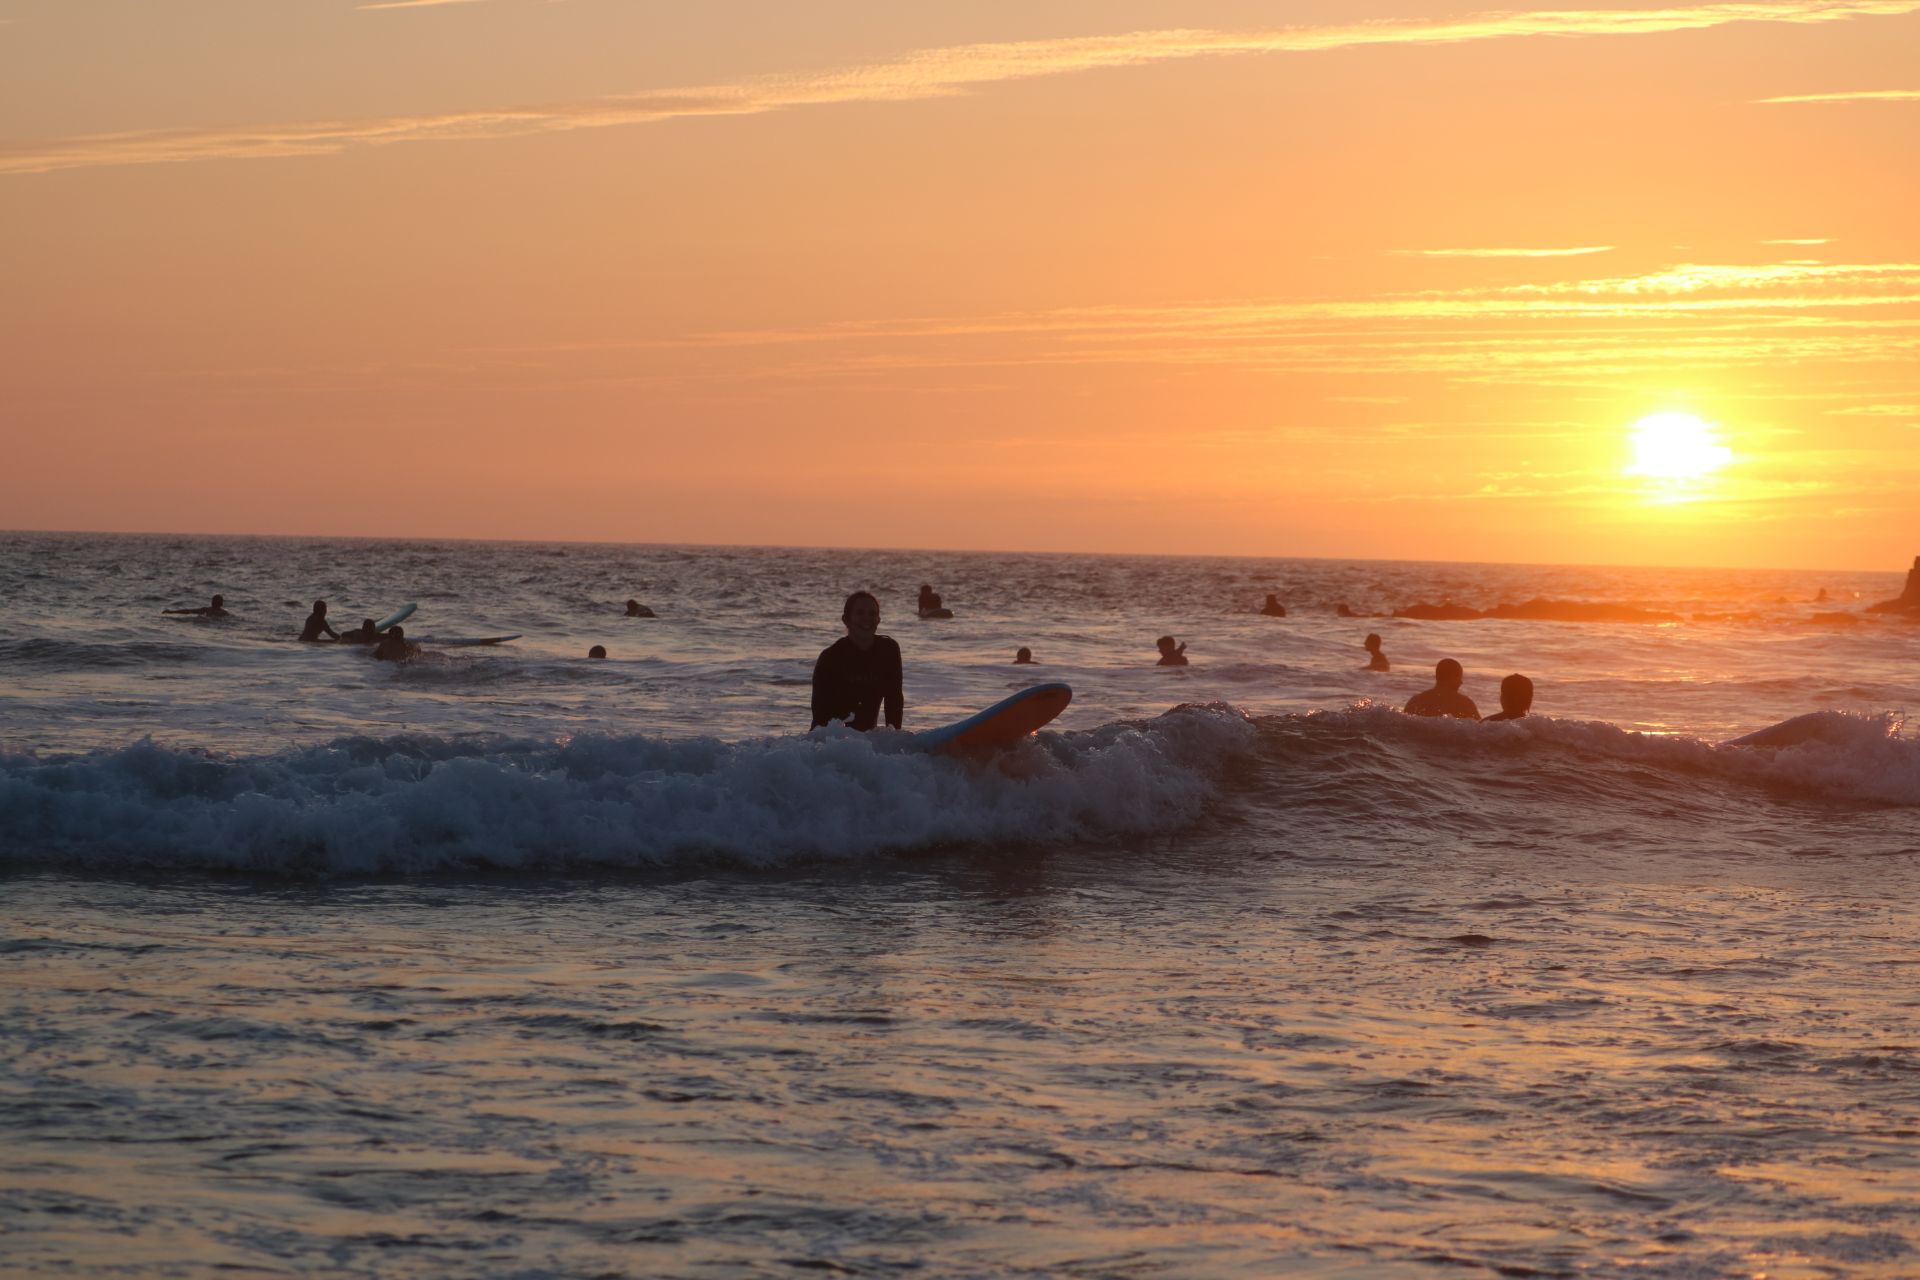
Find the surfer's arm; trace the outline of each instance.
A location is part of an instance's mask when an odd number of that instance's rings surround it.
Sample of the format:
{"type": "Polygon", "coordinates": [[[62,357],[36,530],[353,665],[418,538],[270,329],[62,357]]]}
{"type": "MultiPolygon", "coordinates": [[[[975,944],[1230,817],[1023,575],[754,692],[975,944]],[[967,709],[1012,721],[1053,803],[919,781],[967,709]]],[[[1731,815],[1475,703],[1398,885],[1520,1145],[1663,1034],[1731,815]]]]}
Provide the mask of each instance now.
{"type": "Polygon", "coordinates": [[[811,728],[822,727],[830,723],[833,718],[830,709],[833,700],[828,686],[832,683],[833,675],[828,669],[828,652],[824,651],[816,661],[811,684],[811,728]]]}
{"type": "Polygon", "coordinates": [[[891,667],[887,689],[883,697],[884,718],[889,727],[897,730],[902,728],[904,704],[902,661],[899,649],[896,643],[889,658],[891,667]]]}

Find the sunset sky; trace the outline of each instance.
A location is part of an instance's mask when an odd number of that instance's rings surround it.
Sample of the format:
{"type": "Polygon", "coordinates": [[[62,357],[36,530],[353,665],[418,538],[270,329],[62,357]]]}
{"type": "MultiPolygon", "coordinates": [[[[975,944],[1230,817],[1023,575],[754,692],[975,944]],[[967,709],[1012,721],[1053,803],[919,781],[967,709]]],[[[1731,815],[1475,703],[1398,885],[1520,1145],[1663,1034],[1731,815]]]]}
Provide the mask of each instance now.
{"type": "Polygon", "coordinates": [[[773,0],[0,0],[0,271],[7,370],[0,384],[0,527],[622,540],[1897,569],[1920,549],[1920,0],[1803,0],[1489,8],[1458,0],[972,0],[938,3],[773,0]],[[1699,433],[1698,473],[1666,476],[1636,453],[1635,423],[1661,413],[1699,433]]]}

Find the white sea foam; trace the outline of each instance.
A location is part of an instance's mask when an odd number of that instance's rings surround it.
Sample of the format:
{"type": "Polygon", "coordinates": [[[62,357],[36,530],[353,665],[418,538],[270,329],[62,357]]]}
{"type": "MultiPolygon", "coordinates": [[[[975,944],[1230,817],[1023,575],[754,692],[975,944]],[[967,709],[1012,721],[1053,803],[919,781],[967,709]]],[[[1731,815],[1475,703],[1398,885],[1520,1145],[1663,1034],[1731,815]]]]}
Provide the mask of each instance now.
{"type": "Polygon", "coordinates": [[[716,857],[754,865],[969,845],[1056,842],[1173,830],[1193,821],[1213,793],[1223,758],[1251,749],[1254,732],[1245,719],[1227,708],[1181,708],[1154,720],[1044,737],[1000,757],[978,762],[929,757],[904,738],[839,731],[746,742],[586,734],[559,742],[458,742],[435,738],[347,739],[322,748],[246,758],[172,749],[151,743],[55,761],[17,755],[0,761],[0,859],[8,863],[334,873],[415,872],[463,866],[657,866],[716,857]]]}

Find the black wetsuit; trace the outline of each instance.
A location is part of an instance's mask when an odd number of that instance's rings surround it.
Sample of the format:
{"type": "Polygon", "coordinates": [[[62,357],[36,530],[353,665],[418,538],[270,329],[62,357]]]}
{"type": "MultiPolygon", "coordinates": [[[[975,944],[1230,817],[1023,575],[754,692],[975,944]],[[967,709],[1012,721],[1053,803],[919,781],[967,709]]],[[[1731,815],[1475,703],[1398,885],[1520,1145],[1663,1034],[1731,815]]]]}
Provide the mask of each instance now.
{"type": "Polygon", "coordinates": [[[865,732],[876,727],[884,704],[886,724],[897,729],[902,725],[904,698],[900,647],[892,638],[880,634],[864,652],[845,636],[821,652],[812,677],[812,724],[816,727],[851,717],[852,728],[865,732]]]}
{"type": "Polygon", "coordinates": [[[323,632],[337,640],[340,636],[330,627],[323,614],[316,612],[307,617],[300,639],[303,642],[317,642],[323,632]]]}

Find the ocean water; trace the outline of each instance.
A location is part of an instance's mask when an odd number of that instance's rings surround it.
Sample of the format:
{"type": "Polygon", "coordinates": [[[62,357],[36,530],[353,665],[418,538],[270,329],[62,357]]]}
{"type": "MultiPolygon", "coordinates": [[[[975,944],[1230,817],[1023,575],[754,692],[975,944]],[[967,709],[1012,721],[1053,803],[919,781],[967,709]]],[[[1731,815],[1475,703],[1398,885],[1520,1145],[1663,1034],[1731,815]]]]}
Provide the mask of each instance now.
{"type": "Polygon", "coordinates": [[[1920,1276],[1920,746],[1901,722],[1920,702],[1920,625],[1844,615],[1899,593],[1903,576],[1276,560],[0,534],[0,1038],[0,1270],[25,1275],[762,1276],[1920,1276]],[[907,660],[907,728],[932,728],[1042,679],[1072,683],[1077,698],[1051,731],[988,761],[933,760],[900,735],[804,734],[809,669],[854,587],[873,589],[907,660]],[[523,637],[389,664],[291,639],[315,596],[342,627],[417,600],[410,635],[523,637]],[[1341,618],[1422,602],[1489,606],[1539,597],[1669,610],[1672,625],[1341,618]],[[1395,712],[1452,655],[1484,712],[1509,670],[1536,681],[1536,716],[1508,725],[1414,720],[1395,712]],[[1806,712],[1826,712],[1807,741],[1755,751],[1715,743],[1806,712]],[[219,590],[236,616],[220,623],[162,618],[219,590]],[[933,582],[957,617],[924,623],[910,613],[917,585],[933,582]],[[1153,666],[1161,633],[1187,641],[1191,667],[1153,666]],[[1393,672],[1361,671],[1366,631],[1380,632],[1393,672]],[[1271,590],[1292,616],[1253,612],[1271,590]]]}

